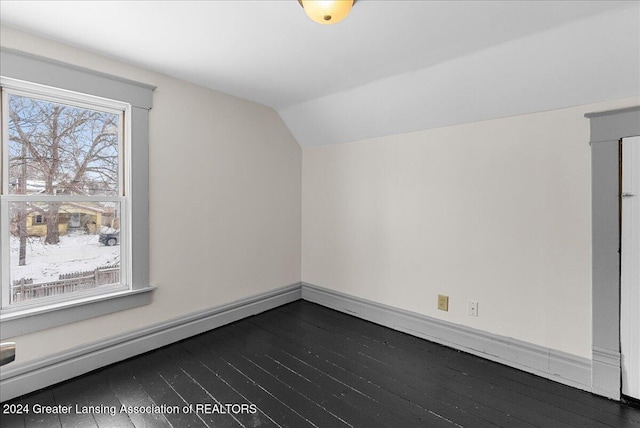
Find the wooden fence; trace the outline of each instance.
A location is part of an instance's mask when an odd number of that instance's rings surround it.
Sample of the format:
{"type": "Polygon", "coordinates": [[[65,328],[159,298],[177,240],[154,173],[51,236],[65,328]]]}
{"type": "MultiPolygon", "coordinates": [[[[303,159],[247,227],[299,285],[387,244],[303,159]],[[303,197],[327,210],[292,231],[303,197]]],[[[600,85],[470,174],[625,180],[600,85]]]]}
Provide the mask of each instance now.
{"type": "Polygon", "coordinates": [[[78,272],[60,275],[57,281],[33,284],[33,279],[22,279],[14,281],[11,289],[12,297],[12,303],[17,303],[37,298],[54,296],[95,288],[102,285],[112,284],[116,284],[120,282],[120,267],[117,265],[99,267],[92,271],[78,272]]]}

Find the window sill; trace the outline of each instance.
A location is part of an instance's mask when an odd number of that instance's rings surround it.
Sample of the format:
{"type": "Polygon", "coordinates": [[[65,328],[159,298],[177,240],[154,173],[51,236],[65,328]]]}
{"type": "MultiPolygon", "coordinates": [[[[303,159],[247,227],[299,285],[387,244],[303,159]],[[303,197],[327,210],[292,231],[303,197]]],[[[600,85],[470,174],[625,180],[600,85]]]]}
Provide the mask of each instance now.
{"type": "Polygon", "coordinates": [[[22,335],[70,323],[129,309],[151,303],[152,292],[156,287],[146,287],[141,289],[121,291],[69,301],[53,303],[48,305],[0,312],[0,340],[22,335]]]}

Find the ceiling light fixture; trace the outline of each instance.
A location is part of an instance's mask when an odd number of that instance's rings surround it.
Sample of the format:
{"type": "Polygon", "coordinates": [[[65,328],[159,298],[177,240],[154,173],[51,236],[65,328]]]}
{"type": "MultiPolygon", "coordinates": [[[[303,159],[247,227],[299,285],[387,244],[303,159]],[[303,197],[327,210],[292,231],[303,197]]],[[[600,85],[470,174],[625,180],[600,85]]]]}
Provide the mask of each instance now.
{"type": "Polygon", "coordinates": [[[349,13],[353,5],[357,1],[353,0],[328,0],[324,1],[320,0],[316,1],[310,0],[297,0],[300,4],[309,18],[316,22],[324,25],[337,23],[344,19],[349,13]]]}

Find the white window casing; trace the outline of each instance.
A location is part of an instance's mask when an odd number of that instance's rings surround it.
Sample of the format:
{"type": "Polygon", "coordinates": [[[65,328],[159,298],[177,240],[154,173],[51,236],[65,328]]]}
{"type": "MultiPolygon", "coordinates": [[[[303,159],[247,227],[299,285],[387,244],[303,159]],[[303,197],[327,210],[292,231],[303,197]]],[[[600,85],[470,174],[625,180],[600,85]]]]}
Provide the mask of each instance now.
{"type": "Polygon", "coordinates": [[[148,182],[148,129],[153,87],[143,84],[20,52],[2,48],[0,52],[0,83],[3,93],[3,110],[7,109],[8,94],[13,94],[121,114],[121,134],[119,140],[119,196],[64,196],[65,201],[109,201],[118,202],[121,210],[121,285],[106,287],[97,291],[59,298],[42,298],[28,304],[8,305],[9,234],[8,207],[12,201],[59,201],[64,197],[54,195],[11,195],[8,191],[8,155],[7,124],[3,126],[2,200],[0,212],[0,248],[2,288],[0,299],[0,340],[150,303],[151,299],[149,279],[148,182]]]}

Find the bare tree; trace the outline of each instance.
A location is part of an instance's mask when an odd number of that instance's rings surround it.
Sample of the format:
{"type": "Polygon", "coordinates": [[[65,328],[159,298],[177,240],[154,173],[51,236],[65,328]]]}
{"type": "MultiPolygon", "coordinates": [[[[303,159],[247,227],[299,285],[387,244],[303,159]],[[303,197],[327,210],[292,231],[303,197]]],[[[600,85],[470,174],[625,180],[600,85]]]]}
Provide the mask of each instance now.
{"type": "MultiPolygon", "coordinates": [[[[118,137],[119,115],[115,114],[16,95],[9,95],[9,180],[13,185],[10,193],[19,194],[66,195],[116,195],[118,191],[118,137]],[[39,189],[29,189],[29,182],[41,184],[39,189]]],[[[45,244],[55,244],[59,243],[59,224],[60,202],[50,202],[46,204],[16,204],[25,207],[21,213],[16,213],[15,221],[20,223],[15,225],[20,237],[21,255],[26,235],[26,225],[27,211],[36,212],[43,216],[47,229],[45,244]]]]}

